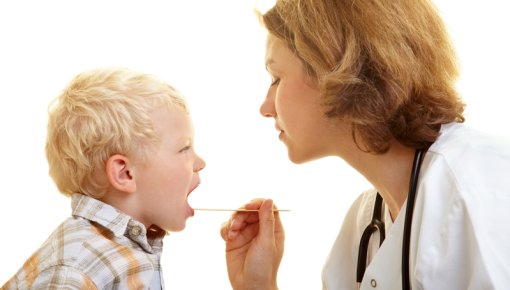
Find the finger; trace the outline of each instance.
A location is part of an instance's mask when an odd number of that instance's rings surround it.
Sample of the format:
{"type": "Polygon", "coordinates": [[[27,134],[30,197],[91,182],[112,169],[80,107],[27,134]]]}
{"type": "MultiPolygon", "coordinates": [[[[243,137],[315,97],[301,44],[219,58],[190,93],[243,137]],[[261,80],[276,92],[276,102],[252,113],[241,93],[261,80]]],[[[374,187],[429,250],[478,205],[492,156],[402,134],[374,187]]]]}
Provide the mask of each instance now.
{"type": "Polygon", "coordinates": [[[229,229],[234,230],[241,230],[248,224],[258,223],[259,219],[259,215],[258,212],[236,212],[231,216],[230,221],[229,229]]]}
{"type": "Polygon", "coordinates": [[[235,232],[234,231],[233,236],[229,236],[233,233],[229,232],[228,240],[226,242],[226,251],[229,251],[241,248],[245,246],[252,241],[253,241],[253,239],[257,237],[258,229],[258,225],[254,224],[248,226],[241,231],[235,232]]]}
{"type": "Polygon", "coordinates": [[[238,232],[244,228],[246,224],[242,215],[241,215],[236,214],[232,215],[230,219],[222,223],[221,227],[220,228],[220,234],[222,238],[226,241],[232,238],[233,237],[232,233],[238,232]]]}
{"type": "Polygon", "coordinates": [[[252,224],[258,221],[258,213],[246,213],[237,213],[232,215],[230,219],[222,224],[220,230],[220,234],[224,241],[228,241],[233,239],[250,224],[252,224]],[[256,218],[252,218],[255,214],[256,218]]]}
{"type": "MultiPolygon", "coordinates": [[[[275,216],[275,222],[274,226],[275,226],[274,230],[276,234],[280,234],[279,233],[283,234],[284,232],[284,230],[282,222],[280,217],[280,213],[279,211],[275,211],[274,218],[275,216]]],[[[275,208],[276,210],[276,207],[275,208]]]]}
{"type": "Polygon", "coordinates": [[[257,216],[257,213],[245,212],[240,212],[233,214],[230,220],[229,230],[242,230],[246,225],[247,224],[253,223],[254,218],[253,217],[254,215],[257,216]]]}
{"type": "Polygon", "coordinates": [[[259,209],[262,204],[265,200],[266,199],[260,198],[256,198],[252,200],[244,205],[244,208],[247,209],[259,209]]]}
{"type": "MultiPolygon", "coordinates": [[[[220,230],[220,234],[224,241],[230,240],[234,238],[249,224],[253,224],[258,222],[259,216],[257,212],[236,212],[231,215],[230,219],[222,224],[220,230]]],[[[245,205],[239,208],[242,209],[259,209],[261,205],[265,199],[257,198],[252,200],[245,205]]]]}
{"type": "Polygon", "coordinates": [[[274,234],[275,236],[276,246],[281,253],[283,253],[283,252],[285,237],[284,229],[281,221],[279,212],[275,212],[274,234]]]}
{"type": "Polygon", "coordinates": [[[227,241],[228,239],[228,233],[230,229],[229,229],[231,222],[230,220],[226,221],[227,222],[222,223],[220,230],[220,234],[224,241],[227,241]]]}
{"type": "Polygon", "coordinates": [[[271,240],[274,240],[275,218],[275,213],[273,210],[273,201],[270,199],[266,199],[262,204],[259,211],[259,228],[260,226],[259,232],[261,236],[266,238],[271,238],[271,240]]]}

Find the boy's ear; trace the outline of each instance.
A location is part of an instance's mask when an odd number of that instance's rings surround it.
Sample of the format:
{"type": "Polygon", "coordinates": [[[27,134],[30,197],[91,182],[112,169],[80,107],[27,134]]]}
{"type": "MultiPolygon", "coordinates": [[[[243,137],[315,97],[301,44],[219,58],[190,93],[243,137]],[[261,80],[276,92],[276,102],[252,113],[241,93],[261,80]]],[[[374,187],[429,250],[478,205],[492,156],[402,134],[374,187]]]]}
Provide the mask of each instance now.
{"type": "Polygon", "coordinates": [[[136,191],[136,184],[134,176],[134,171],[132,170],[130,160],[125,156],[118,154],[113,155],[107,160],[105,168],[107,179],[111,186],[120,191],[130,193],[136,191]]]}

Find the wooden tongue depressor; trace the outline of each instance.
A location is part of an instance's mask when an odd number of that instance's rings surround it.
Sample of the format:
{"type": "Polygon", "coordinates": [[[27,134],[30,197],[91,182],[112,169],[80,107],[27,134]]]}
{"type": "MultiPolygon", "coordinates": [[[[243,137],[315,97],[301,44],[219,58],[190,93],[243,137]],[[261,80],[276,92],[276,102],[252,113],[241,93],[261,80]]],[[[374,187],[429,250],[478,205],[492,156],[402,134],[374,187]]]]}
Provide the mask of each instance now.
{"type": "MultiPolygon", "coordinates": [[[[194,210],[203,211],[226,211],[245,212],[256,212],[260,210],[256,209],[235,209],[217,208],[194,208],[194,210]]],[[[288,212],[291,210],[285,209],[276,209],[273,211],[284,212],[288,212]]]]}

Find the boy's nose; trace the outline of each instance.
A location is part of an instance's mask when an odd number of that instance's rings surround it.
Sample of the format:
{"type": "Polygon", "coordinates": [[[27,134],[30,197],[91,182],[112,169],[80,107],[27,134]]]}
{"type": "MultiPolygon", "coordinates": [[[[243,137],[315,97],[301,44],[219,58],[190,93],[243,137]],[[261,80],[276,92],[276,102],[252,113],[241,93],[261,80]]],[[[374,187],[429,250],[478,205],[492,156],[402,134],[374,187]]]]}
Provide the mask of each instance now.
{"type": "Polygon", "coordinates": [[[196,159],[194,168],[194,172],[198,172],[205,168],[206,164],[204,160],[199,156],[197,154],[197,159],[196,159]]]}

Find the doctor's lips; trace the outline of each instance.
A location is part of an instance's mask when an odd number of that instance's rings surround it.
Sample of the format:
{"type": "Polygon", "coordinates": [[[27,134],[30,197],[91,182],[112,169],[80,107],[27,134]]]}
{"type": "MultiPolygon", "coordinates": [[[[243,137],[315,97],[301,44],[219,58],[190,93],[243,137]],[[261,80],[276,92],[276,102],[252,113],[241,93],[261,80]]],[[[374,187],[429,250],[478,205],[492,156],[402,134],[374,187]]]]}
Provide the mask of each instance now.
{"type": "Polygon", "coordinates": [[[284,134],[284,130],[283,130],[276,124],[275,123],[275,128],[279,133],[278,137],[280,138],[278,139],[281,139],[283,134],[284,134]]]}

